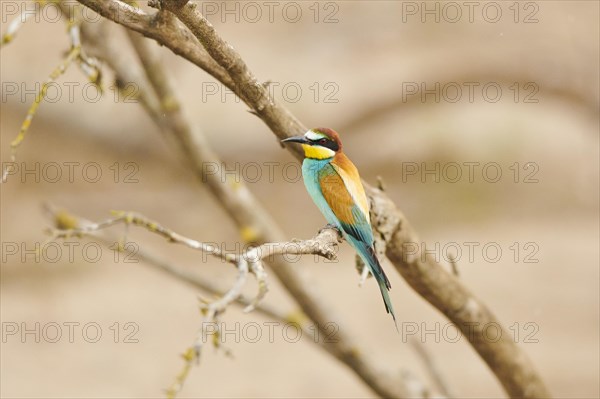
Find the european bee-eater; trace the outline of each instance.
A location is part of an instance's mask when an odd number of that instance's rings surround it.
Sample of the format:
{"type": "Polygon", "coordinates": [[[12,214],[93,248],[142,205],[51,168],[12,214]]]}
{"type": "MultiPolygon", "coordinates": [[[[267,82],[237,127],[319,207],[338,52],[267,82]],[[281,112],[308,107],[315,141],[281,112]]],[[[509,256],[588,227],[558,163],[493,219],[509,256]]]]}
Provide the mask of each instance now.
{"type": "Polygon", "coordinates": [[[301,143],[305,156],[302,166],[303,179],[308,192],[328,223],[336,227],[357,252],[377,282],[379,286],[387,312],[391,314],[395,323],[396,321],[388,290],[392,287],[375,253],[373,236],[370,221],[368,201],[356,167],[342,151],[342,145],[338,133],[328,128],[317,128],[307,131],[303,136],[291,137],[281,141],[301,143]]]}

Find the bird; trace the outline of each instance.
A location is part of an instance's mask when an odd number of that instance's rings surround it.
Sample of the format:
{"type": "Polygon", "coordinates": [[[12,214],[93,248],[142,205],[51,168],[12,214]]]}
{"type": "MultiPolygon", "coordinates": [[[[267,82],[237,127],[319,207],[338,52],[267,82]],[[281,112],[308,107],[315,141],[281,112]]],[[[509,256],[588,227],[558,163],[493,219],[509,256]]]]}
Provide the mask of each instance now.
{"type": "Polygon", "coordinates": [[[282,143],[300,143],[305,154],[302,164],[302,175],[305,186],[310,196],[329,224],[338,229],[347,242],[353,247],[377,282],[384,302],[387,313],[391,314],[397,329],[396,319],[389,294],[391,285],[383,269],[374,249],[374,242],[369,213],[369,204],[357,168],[344,153],[342,149],[342,144],[338,133],[331,128],[314,128],[309,130],[302,136],[291,137],[281,140],[282,143]]]}

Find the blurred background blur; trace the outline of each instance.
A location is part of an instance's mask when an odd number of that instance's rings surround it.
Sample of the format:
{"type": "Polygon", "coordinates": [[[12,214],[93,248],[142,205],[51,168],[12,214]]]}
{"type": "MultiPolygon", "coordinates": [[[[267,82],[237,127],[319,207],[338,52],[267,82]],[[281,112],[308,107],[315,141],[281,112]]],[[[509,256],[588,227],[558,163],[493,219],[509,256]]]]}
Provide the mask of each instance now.
{"type": "MultiPolygon", "coordinates": [[[[495,312],[536,366],[554,397],[599,397],[599,168],[599,3],[595,1],[478,2],[411,1],[271,2],[205,2],[197,3],[220,34],[238,50],[261,81],[271,80],[272,94],[309,127],[328,126],[341,132],[345,149],[365,180],[374,183],[380,175],[389,194],[419,232],[424,244],[445,263],[450,253],[457,257],[461,280],[495,312]]],[[[1,188],[1,396],[8,397],[160,397],[183,365],[178,355],[192,343],[200,322],[195,289],[140,263],[129,263],[121,256],[88,240],[62,242],[47,251],[34,251],[46,238],[42,203],[51,203],[93,220],[105,219],[113,209],[135,210],[197,240],[216,242],[232,252],[241,248],[237,231],[219,205],[186,167],[172,142],[164,138],[136,101],[124,101],[112,88],[112,73],[105,68],[105,94],[101,97],[74,66],[49,91],[17,156],[18,169],[1,188]]],[[[401,334],[395,332],[372,280],[359,289],[352,248],[343,243],[338,262],[330,263],[305,256],[295,265],[309,275],[324,297],[364,343],[364,348],[394,368],[403,366],[427,382],[428,377],[409,340],[420,340],[429,350],[459,397],[503,397],[500,385],[464,339],[457,340],[446,319],[412,291],[386,261],[401,334]]],[[[291,238],[310,238],[324,223],[298,177],[299,167],[260,120],[246,111],[246,106],[204,72],[161,47],[160,52],[176,82],[186,115],[202,130],[230,170],[238,173],[291,238]]],[[[281,324],[274,327],[271,339],[263,316],[231,308],[223,317],[234,359],[208,349],[182,390],[181,397],[369,397],[374,395],[353,374],[311,343],[311,337],[294,343],[281,324]],[[259,324],[260,339],[253,344],[254,332],[243,328],[253,322],[259,324]]],[[[16,39],[1,50],[0,158],[10,162],[10,146],[38,89],[70,47],[64,24],[50,6],[23,25],[16,39]]],[[[213,260],[200,262],[196,252],[169,244],[145,231],[131,227],[127,240],[227,287],[235,279],[234,269],[213,260]]],[[[265,303],[287,313],[295,308],[273,276],[265,303]]],[[[1,1],[2,33],[20,10],[34,2],[1,1]]]]}

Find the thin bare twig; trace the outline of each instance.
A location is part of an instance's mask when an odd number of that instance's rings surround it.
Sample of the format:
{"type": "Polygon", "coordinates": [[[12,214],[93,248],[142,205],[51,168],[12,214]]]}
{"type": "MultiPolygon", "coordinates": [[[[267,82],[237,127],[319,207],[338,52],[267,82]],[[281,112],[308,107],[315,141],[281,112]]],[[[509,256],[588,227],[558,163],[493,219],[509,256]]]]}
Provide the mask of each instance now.
{"type": "MultiPolygon", "coordinates": [[[[17,149],[24,140],[29,129],[32,121],[41,103],[45,97],[49,86],[57,80],[80,55],[81,47],[73,40],[71,48],[67,55],[63,60],[52,72],[48,78],[43,84],[30,107],[17,135],[10,145],[11,151],[10,157],[11,163],[16,162],[17,149]]],[[[6,182],[10,170],[9,165],[4,166],[0,180],[0,184],[6,182]]],[[[76,24],[70,27],[70,36],[78,41],[79,33],[79,28],[76,24]]]]}
{"type": "MultiPolygon", "coordinates": [[[[94,239],[109,248],[117,250],[140,260],[149,266],[161,271],[174,278],[186,283],[211,295],[220,297],[224,295],[227,290],[223,288],[218,288],[213,281],[203,278],[197,273],[191,272],[185,268],[177,266],[152,254],[144,248],[127,246],[122,237],[118,237],[110,234],[105,230],[101,235],[99,231],[94,234],[94,239]]],[[[49,204],[44,204],[44,210],[46,214],[51,221],[54,229],[63,230],[68,230],[75,229],[94,223],[63,209],[59,209],[49,204]]],[[[302,318],[295,316],[300,310],[286,314],[275,309],[264,303],[262,303],[255,307],[256,311],[271,319],[288,322],[292,319],[297,320],[302,318]]],[[[235,302],[246,308],[252,304],[252,299],[240,295],[235,302]]],[[[316,342],[316,340],[308,340],[311,342],[316,342]]],[[[324,254],[328,251],[324,249],[324,254]]],[[[329,242],[330,238],[325,241],[329,242]]]]}
{"type": "MultiPolygon", "coordinates": [[[[71,15],[67,22],[69,39],[70,39],[70,50],[59,65],[53,70],[47,79],[42,85],[41,88],[30,107],[17,135],[10,145],[11,152],[10,157],[11,162],[4,166],[0,178],[0,184],[4,183],[10,173],[17,156],[17,150],[27,135],[33,119],[36,114],[39,107],[45,98],[49,87],[61,76],[63,75],[73,62],[76,62],[87,78],[101,90],[101,77],[99,64],[97,59],[88,56],[82,49],[80,35],[81,18],[71,15]]],[[[20,24],[11,24],[8,31],[3,40],[10,41],[20,24]]],[[[20,16],[16,21],[24,20],[35,13],[27,12],[20,16]]],[[[36,1],[36,7],[41,7],[46,2],[40,1],[36,1]]],[[[64,6],[61,2],[60,6],[64,6]]]]}
{"type": "Polygon", "coordinates": [[[36,0],[34,4],[35,6],[35,10],[24,8],[21,13],[10,22],[6,30],[2,35],[0,42],[0,49],[13,41],[20,28],[31,18],[37,15],[45,2],[43,1],[36,0]]]}
{"type": "Polygon", "coordinates": [[[214,335],[212,342],[216,347],[220,347],[220,329],[217,322],[219,316],[224,313],[230,305],[239,300],[249,272],[255,274],[259,282],[259,291],[255,298],[245,307],[244,312],[253,311],[267,292],[266,275],[262,263],[263,259],[275,255],[289,254],[293,255],[314,254],[330,259],[335,259],[335,252],[331,249],[340,239],[338,231],[334,229],[323,229],[311,240],[276,243],[266,243],[259,246],[249,248],[241,254],[225,253],[215,246],[186,237],[138,213],[117,211],[113,217],[100,222],[88,222],[64,212],[59,214],[62,221],[55,224],[59,227],[50,229],[50,241],[74,237],[95,236],[98,232],[118,224],[132,225],[144,228],[149,231],[159,235],[171,242],[180,244],[205,253],[237,266],[238,274],[236,281],[232,287],[217,299],[213,301],[201,301],[201,309],[204,316],[193,346],[187,349],[183,356],[185,363],[183,369],[177,376],[175,381],[167,391],[168,397],[174,397],[181,389],[194,362],[198,361],[207,336],[214,335]],[[212,327],[209,331],[208,326],[212,327]]]}
{"type": "Polygon", "coordinates": [[[456,259],[454,255],[453,254],[449,254],[449,261],[451,268],[453,274],[457,277],[459,277],[459,271],[456,259]]]}

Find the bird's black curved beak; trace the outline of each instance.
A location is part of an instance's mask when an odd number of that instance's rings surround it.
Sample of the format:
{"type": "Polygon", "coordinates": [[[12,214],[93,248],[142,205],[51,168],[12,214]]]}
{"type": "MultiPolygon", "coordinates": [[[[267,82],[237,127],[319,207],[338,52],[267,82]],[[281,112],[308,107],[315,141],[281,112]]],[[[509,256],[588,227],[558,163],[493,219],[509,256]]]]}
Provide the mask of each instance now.
{"type": "Polygon", "coordinates": [[[310,142],[303,136],[295,136],[291,137],[281,140],[282,143],[287,142],[292,142],[304,144],[308,144],[310,142]]]}

